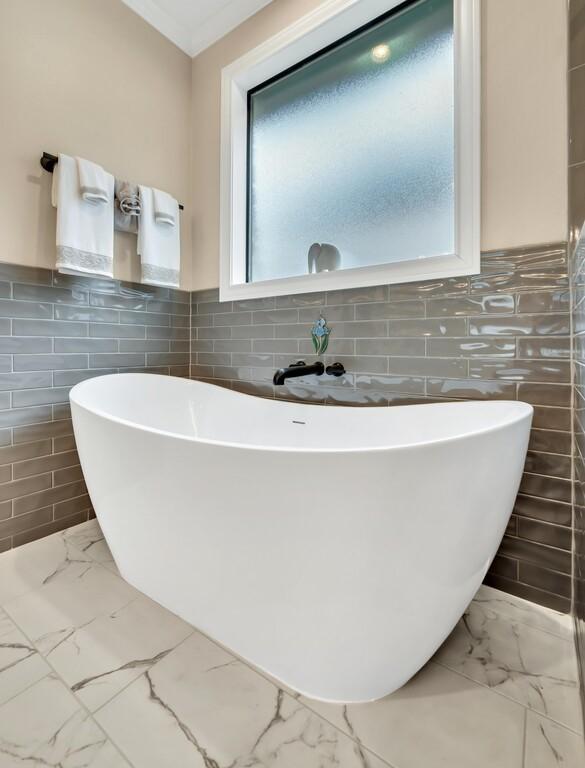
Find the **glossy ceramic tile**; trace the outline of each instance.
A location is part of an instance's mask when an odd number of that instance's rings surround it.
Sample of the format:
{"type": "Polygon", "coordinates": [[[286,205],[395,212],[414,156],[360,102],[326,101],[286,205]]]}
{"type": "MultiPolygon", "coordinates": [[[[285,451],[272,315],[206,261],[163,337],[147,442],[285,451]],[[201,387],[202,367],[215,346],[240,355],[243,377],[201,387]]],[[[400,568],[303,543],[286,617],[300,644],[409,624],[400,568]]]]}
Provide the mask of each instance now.
{"type": "Polygon", "coordinates": [[[152,669],[143,675],[96,714],[96,719],[121,747],[135,765],[157,768],[162,765],[241,766],[263,765],[276,767],[297,765],[309,768],[330,765],[345,768],[361,767],[382,768],[382,761],[228,653],[196,633],[152,669]]]}
{"type": "Polygon", "coordinates": [[[88,519],[92,507],[81,474],[78,457],[71,463],[71,451],[67,457],[58,440],[67,437],[73,442],[72,422],[60,406],[67,403],[70,386],[88,377],[123,370],[151,369],[159,373],[185,376],[189,374],[189,330],[190,298],[189,293],[110,280],[66,276],[46,270],[3,264],[0,285],[0,395],[9,399],[1,402],[0,444],[8,449],[0,459],[0,498],[11,502],[11,514],[0,516],[0,538],[3,548],[21,545],[88,519]],[[27,465],[25,474],[20,474],[16,448],[21,445],[31,448],[44,443],[36,455],[45,457],[45,462],[27,465]],[[157,345],[131,348],[124,345],[124,339],[157,345]],[[176,347],[179,335],[184,347],[176,347]],[[68,467],[68,471],[59,471],[60,465],[68,467]]]}
{"type": "Polygon", "coordinates": [[[578,768],[585,765],[585,743],[582,736],[571,731],[533,712],[527,712],[524,768],[578,768]]]}
{"type": "MultiPolygon", "coordinates": [[[[570,329],[570,301],[567,248],[561,243],[483,253],[481,274],[475,276],[298,296],[286,296],[255,302],[220,302],[217,291],[195,292],[192,297],[191,340],[191,376],[243,392],[290,401],[303,400],[327,405],[384,406],[406,403],[466,399],[523,399],[536,407],[533,438],[522,496],[540,506],[539,519],[556,522],[560,515],[559,500],[570,506],[569,464],[571,432],[570,329]],[[314,357],[309,328],[321,312],[332,329],[326,363],[341,360],[349,373],[340,380],[312,377],[274,388],[271,381],[272,370],[301,358],[310,360],[314,357]]],[[[515,527],[507,554],[507,572],[499,585],[543,603],[570,611],[570,598],[566,582],[551,563],[548,550],[522,547],[531,540],[527,526],[515,527]]],[[[538,544],[561,551],[561,557],[570,560],[570,520],[565,531],[543,526],[538,531],[538,544]]],[[[500,558],[490,573],[490,578],[503,576],[495,570],[500,558]]]]}
{"type": "MultiPolygon", "coordinates": [[[[101,615],[77,629],[68,633],[57,646],[46,652],[47,658],[55,670],[90,711],[96,710],[120,691],[166,656],[193,632],[192,627],[144,596],[140,596],[120,609],[101,615]]],[[[44,648],[42,641],[38,647],[44,648]]]]}
{"type": "Polygon", "coordinates": [[[19,766],[52,766],[62,768],[128,768],[129,764],[112,744],[96,723],[78,703],[75,698],[58,678],[50,674],[0,707],[0,767],[5,768],[15,768],[19,766]]]}
{"type": "Polygon", "coordinates": [[[73,580],[86,571],[92,562],[89,557],[69,543],[61,533],[44,538],[3,554],[0,560],[0,606],[32,591],[37,590],[56,581],[73,580]]]}
{"type": "MultiPolygon", "coordinates": [[[[571,388],[567,381],[568,327],[566,250],[562,244],[547,244],[482,254],[482,275],[389,286],[221,303],[216,289],[190,294],[108,280],[65,276],[49,271],[3,264],[0,279],[0,492],[0,550],[22,545],[88,519],[92,507],[76,456],[69,413],[65,410],[71,385],[95,375],[143,368],[176,375],[197,375],[222,386],[265,396],[335,405],[382,406],[444,398],[523,398],[540,408],[540,431],[555,429],[568,438],[571,388]],[[313,354],[309,331],[317,313],[323,311],[333,328],[328,355],[346,360],[348,375],[339,381],[295,382],[280,390],[271,386],[271,368],[313,354]]],[[[531,445],[530,485],[524,497],[548,506],[540,517],[554,523],[560,516],[556,492],[567,498],[565,463],[544,454],[559,454],[560,439],[541,437],[531,445]]],[[[537,563],[522,559],[523,548],[515,547],[513,577],[504,586],[549,604],[568,606],[564,584],[545,557],[537,563]],[[532,580],[528,584],[517,580],[523,576],[532,580]]],[[[91,558],[115,573],[115,566],[103,540],[93,542],[91,558]]],[[[558,547],[564,533],[549,528],[551,539],[540,544],[558,547]]],[[[521,528],[514,533],[523,542],[521,528]]]]}
{"type": "Polygon", "coordinates": [[[573,639],[566,640],[496,612],[486,602],[473,602],[463,618],[434,658],[437,662],[497,692],[510,699],[576,731],[582,730],[578,678],[573,639]]]}
{"type": "Polygon", "coordinates": [[[68,567],[48,579],[37,589],[26,593],[4,604],[4,610],[35,644],[38,649],[46,656],[85,625],[103,614],[116,612],[140,594],[118,577],[97,563],[84,563],[76,563],[74,567],[68,567]]]}
{"type": "Polygon", "coordinates": [[[583,738],[577,731],[581,713],[576,695],[571,627],[568,617],[486,587],[480,589],[467,614],[440,652],[404,688],[375,703],[349,706],[326,704],[300,697],[237,658],[135,590],[100,564],[105,545],[95,520],[0,555],[0,585],[5,575],[4,609],[0,614],[0,767],[28,765],[158,768],[193,765],[202,768],[386,768],[485,768],[582,768],[583,738]],[[26,579],[11,578],[17,569],[26,579]]]}
{"type": "Polygon", "coordinates": [[[480,607],[485,616],[498,615],[508,618],[514,621],[549,633],[570,642],[573,637],[573,621],[570,615],[544,608],[532,602],[507,594],[482,584],[474,599],[474,604],[480,607]]]}
{"type": "Polygon", "coordinates": [[[104,538],[98,523],[95,518],[85,523],[77,525],[73,528],[65,531],[63,535],[65,540],[93,560],[100,563],[106,568],[114,573],[118,573],[112,554],[104,538]]]}
{"type": "Polygon", "coordinates": [[[483,768],[496,765],[502,768],[521,765],[524,722],[524,709],[513,702],[496,696],[481,686],[436,664],[430,663],[404,687],[385,699],[369,704],[341,706],[301,699],[308,706],[361,743],[365,744],[392,765],[401,768],[418,768],[422,765],[448,766],[452,768],[467,768],[471,765],[483,768]]]}
{"type": "Polygon", "coordinates": [[[573,561],[573,607],[576,617],[577,643],[581,651],[581,684],[585,691],[585,587],[585,573],[583,567],[585,560],[585,538],[580,533],[579,523],[583,498],[585,470],[585,422],[582,415],[585,353],[585,303],[584,299],[585,269],[585,234],[582,229],[585,218],[585,144],[582,127],[585,116],[585,102],[583,91],[585,80],[585,2],[581,0],[570,0],[568,7],[569,69],[568,75],[569,119],[568,173],[569,213],[569,272],[571,276],[574,377],[574,431],[575,453],[574,458],[575,490],[575,531],[573,561]]]}
{"type": "Polygon", "coordinates": [[[21,632],[7,615],[0,608],[0,706],[4,703],[50,673],[51,669],[39,653],[31,641],[21,632]]]}

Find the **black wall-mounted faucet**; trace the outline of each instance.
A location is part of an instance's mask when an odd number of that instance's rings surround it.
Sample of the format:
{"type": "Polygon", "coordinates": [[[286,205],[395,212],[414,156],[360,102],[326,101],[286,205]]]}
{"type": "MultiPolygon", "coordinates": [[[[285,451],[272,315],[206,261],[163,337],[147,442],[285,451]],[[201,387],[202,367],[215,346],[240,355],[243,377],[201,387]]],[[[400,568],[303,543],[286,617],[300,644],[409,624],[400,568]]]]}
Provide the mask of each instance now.
{"type": "Polygon", "coordinates": [[[325,367],[323,363],[319,361],[312,364],[308,365],[303,361],[298,361],[285,368],[281,368],[276,371],[273,378],[274,385],[283,385],[286,379],[291,378],[305,376],[313,374],[317,375],[321,375],[324,373],[325,367]]]}
{"type": "Polygon", "coordinates": [[[338,377],[345,373],[344,366],[340,363],[334,363],[326,368],[320,360],[308,365],[303,361],[298,361],[285,368],[281,368],[276,371],[273,378],[273,382],[275,386],[283,385],[287,378],[291,378],[312,375],[310,374],[321,375],[324,373],[338,377]]]}

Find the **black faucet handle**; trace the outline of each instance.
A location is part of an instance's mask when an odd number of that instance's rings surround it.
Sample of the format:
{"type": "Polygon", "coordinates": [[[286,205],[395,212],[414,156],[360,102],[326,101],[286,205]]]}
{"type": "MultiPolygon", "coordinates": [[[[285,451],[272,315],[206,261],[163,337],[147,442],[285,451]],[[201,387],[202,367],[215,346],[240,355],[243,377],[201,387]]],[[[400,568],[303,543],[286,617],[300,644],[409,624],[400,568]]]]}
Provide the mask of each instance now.
{"type": "Polygon", "coordinates": [[[290,368],[304,366],[306,365],[305,361],[301,360],[298,361],[289,365],[290,368]]]}
{"type": "Polygon", "coordinates": [[[346,371],[342,363],[336,362],[326,367],[325,371],[327,375],[331,375],[337,377],[344,375],[346,371]]]}

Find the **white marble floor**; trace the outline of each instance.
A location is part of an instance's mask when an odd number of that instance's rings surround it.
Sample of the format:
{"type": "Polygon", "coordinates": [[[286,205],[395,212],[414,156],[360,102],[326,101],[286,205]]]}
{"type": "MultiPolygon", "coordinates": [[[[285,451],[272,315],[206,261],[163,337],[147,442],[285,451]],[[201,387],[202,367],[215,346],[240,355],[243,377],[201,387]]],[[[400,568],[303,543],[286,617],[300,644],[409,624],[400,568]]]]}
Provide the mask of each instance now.
{"type": "Polygon", "coordinates": [[[253,768],[509,768],[584,768],[585,752],[570,618],[482,586],[461,622],[431,662],[401,690],[383,700],[365,705],[336,706],[305,699],[256,671],[127,584],[119,575],[95,520],[0,555],[0,768],[47,765],[62,768],[253,768]]]}

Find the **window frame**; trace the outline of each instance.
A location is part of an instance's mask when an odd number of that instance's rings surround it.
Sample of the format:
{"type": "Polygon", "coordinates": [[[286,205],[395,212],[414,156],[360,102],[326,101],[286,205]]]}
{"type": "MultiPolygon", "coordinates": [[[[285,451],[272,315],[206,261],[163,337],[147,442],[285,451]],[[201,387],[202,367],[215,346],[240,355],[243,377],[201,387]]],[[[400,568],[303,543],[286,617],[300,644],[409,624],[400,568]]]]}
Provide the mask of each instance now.
{"type": "Polygon", "coordinates": [[[352,268],[247,283],[248,92],[390,11],[406,4],[403,0],[328,0],[316,9],[223,69],[221,79],[220,241],[220,301],[257,298],[426,280],[475,274],[480,272],[480,163],[481,141],[480,105],[480,0],[454,0],[455,164],[455,253],[394,263],[352,268]]]}

